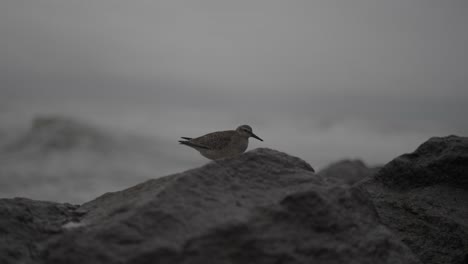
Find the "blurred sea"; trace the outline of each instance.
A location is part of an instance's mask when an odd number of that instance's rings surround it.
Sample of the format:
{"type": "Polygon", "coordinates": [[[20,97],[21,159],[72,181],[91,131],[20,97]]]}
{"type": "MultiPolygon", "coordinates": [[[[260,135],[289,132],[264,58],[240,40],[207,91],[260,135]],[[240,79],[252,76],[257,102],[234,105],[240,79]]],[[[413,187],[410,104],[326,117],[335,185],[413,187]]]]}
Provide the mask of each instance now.
{"type": "Polygon", "coordinates": [[[120,190],[150,179],[177,172],[183,169],[195,166],[193,160],[184,160],[179,156],[170,156],[170,152],[161,150],[167,148],[167,144],[154,138],[132,135],[103,129],[78,120],[56,116],[43,116],[34,119],[29,128],[12,133],[7,131],[0,132],[0,198],[25,197],[33,199],[77,203],[85,202],[107,192],[120,190]]]}

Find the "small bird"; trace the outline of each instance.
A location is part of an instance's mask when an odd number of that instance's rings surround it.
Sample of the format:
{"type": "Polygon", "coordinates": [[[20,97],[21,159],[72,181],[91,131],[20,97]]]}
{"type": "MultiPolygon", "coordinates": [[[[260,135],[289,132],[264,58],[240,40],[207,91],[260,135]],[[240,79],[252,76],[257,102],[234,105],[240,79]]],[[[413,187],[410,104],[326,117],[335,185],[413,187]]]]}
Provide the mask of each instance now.
{"type": "Polygon", "coordinates": [[[254,134],[251,127],[247,125],[241,125],[235,130],[213,132],[196,138],[180,137],[185,140],[180,140],[179,143],[193,148],[199,151],[201,155],[209,159],[213,160],[225,158],[235,157],[243,153],[247,149],[249,136],[262,141],[262,139],[254,134]]]}

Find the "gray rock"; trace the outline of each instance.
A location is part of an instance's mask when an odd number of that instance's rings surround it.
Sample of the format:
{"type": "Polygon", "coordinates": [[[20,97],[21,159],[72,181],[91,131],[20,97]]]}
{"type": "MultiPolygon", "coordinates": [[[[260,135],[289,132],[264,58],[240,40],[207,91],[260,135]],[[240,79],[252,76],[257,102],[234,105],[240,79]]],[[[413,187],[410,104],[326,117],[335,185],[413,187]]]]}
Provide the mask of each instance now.
{"type": "Polygon", "coordinates": [[[441,184],[445,184],[462,188],[468,189],[468,137],[447,136],[449,137],[433,137],[421,145],[412,153],[401,155],[382,168],[376,176],[377,180],[389,187],[400,190],[405,189],[411,189],[417,187],[426,187],[441,184]]]}
{"type": "Polygon", "coordinates": [[[0,263],[23,263],[27,261],[36,261],[39,257],[39,244],[43,241],[59,234],[62,232],[61,225],[72,220],[77,216],[73,212],[77,206],[72,205],[38,201],[22,198],[16,198],[14,199],[0,199],[0,263]]]}
{"type": "Polygon", "coordinates": [[[44,247],[39,260],[45,263],[217,263],[411,263],[420,263],[406,246],[379,222],[378,216],[365,191],[358,188],[330,185],[320,176],[303,160],[270,149],[257,149],[244,154],[239,158],[212,162],[199,168],[149,181],[119,192],[109,193],[81,206],[76,212],[85,214],[78,223],[64,225],[70,228],[64,233],[51,239],[44,247]]]}
{"type": "Polygon", "coordinates": [[[425,264],[452,263],[457,264],[468,263],[468,138],[464,137],[449,136],[442,138],[432,138],[420,146],[415,152],[398,157],[383,167],[374,178],[362,184],[370,194],[380,217],[381,221],[397,234],[425,264]]]}
{"type": "Polygon", "coordinates": [[[319,171],[318,174],[325,178],[331,183],[352,185],[364,179],[369,177],[375,173],[376,169],[367,167],[363,161],[359,160],[343,160],[338,162],[331,164],[325,168],[319,171]]]}

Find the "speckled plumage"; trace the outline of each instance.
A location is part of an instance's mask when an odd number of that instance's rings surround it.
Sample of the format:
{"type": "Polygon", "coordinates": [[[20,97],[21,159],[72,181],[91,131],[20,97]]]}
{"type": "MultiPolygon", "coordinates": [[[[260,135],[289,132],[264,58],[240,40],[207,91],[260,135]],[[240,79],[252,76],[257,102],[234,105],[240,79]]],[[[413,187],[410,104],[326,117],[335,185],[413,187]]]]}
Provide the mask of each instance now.
{"type": "Polygon", "coordinates": [[[224,158],[228,158],[237,156],[243,153],[247,149],[249,136],[264,141],[253,133],[251,127],[247,125],[244,125],[239,127],[235,130],[231,130],[214,132],[195,138],[181,137],[186,140],[178,142],[184,145],[191,147],[199,151],[201,155],[209,159],[214,160],[224,158]]]}

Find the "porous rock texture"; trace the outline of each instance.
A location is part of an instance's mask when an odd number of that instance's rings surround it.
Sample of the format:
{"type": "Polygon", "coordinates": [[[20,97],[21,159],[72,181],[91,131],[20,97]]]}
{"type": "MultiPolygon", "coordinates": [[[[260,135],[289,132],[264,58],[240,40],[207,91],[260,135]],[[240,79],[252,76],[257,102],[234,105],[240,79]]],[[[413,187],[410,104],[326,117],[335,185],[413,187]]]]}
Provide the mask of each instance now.
{"type": "Polygon", "coordinates": [[[448,263],[453,264],[468,264],[468,137],[447,136],[431,138],[412,153],[406,154],[396,158],[383,167],[373,178],[362,185],[370,194],[382,222],[398,235],[404,243],[408,245],[423,263],[430,264],[448,263]]]}
{"type": "MultiPolygon", "coordinates": [[[[73,210],[74,219],[66,216],[60,219],[60,224],[65,219],[71,220],[57,234],[52,235],[46,242],[38,241],[41,252],[29,257],[30,263],[162,263],[322,263],[420,263],[407,247],[387,228],[380,223],[376,212],[366,192],[360,188],[331,185],[313,171],[311,166],[302,160],[270,149],[255,149],[238,158],[211,162],[197,169],[148,181],[125,190],[106,194],[73,210]]],[[[19,263],[8,261],[4,263],[19,263]]]]}
{"type": "Polygon", "coordinates": [[[62,233],[62,225],[77,218],[75,210],[78,206],[72,205],[38,201],[22,198],[16,198],[14,199],[0,199],[0,263],[34,263],[39,259],[40,243],[56,235],[62,233]]]}

